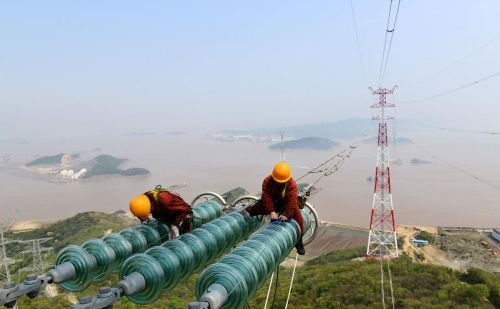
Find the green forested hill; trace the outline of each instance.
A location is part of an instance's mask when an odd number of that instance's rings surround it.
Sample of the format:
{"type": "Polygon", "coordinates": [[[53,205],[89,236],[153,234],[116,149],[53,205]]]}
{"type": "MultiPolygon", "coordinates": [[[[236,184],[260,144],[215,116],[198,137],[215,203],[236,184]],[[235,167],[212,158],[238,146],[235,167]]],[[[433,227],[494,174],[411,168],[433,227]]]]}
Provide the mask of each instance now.
{"type": "MultiPolygon", "coordinates": [[[[351,261],[352,257],[364,255],[364,247],[357,250],[345,250],[332,253],[312,260],[297,270],[294,287],[290,301],[289,308],[381,308],[380,289],[380,262],[375,260],[368,261],[351,261]]],[[[500,277],[477,269],[471,269],[466,273],[457,272],[441,266],[427,265],[412,262],[409,258],[404,255],[390,263],[393,279],[395,302],[395,308],[500,308],[500,277]]],[[[280,281],[275,308],[283,308],[286,299],[291,270],[285,270],[280,273],[280,281]]],[[[254,300],[254,304],[261,303],[265,298],[266,291],[262,289],[254,300]]],[[[388,278],[385,279],[386,305],[390,304],[390,294],[388,278]]],[[[385,269],[387,275],[387,266],[384,262],[385,269]]]]}
{"type": "Polygon", "coordinates": [[[124,215],[109,214],[100,212],[87,212],[80,213],[70,218],[58,221],[52,224],[26,232],[22,232],[6,235],[12,238],[19,239],[32,239],[37,238],[52,237],[53,240],[46,245],[52,245],[56,252],[63,247],[69,244],[80,244],[89,239],[102,237],[108,231],[117,231],[127,226],[140,222],[124,215]]]}

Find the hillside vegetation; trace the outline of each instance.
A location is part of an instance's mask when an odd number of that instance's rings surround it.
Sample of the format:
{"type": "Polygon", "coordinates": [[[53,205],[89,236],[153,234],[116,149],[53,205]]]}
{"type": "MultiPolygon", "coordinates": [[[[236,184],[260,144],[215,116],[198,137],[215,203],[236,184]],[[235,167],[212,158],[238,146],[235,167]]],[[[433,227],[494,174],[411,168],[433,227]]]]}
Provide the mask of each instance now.
{"type": "Polygon", "coordinates": [[[118,215],[99,212],[84,212],[76,215],[70,218],[58,221],[52,224],[36,229],[29,231],[15,233],[13,236],[10,232],[6,237],[18,239],[30,239],[50,237],[54,239],[46,244],[51,245],[56,252],[63,247],[69,244],[80,244],[89,239],[102,237],[106,232],[113,231],[118,231],[126,227],[134,224],[138,224],[138,221],[124,215],[118,215]]]}

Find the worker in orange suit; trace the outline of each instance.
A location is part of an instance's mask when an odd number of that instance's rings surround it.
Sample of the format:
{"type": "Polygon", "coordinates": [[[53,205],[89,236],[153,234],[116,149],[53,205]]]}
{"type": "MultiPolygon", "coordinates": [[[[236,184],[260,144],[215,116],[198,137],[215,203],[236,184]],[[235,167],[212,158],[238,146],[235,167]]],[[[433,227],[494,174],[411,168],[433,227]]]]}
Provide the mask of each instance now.
{"type": "Polygon", "coordinates": [[[150,216],[167,225],[173,225],[177,227],[180,235],[191,231],[192,227],[193,219],[191,206],[184,201],[178,194],[169,191],[158,186],[153,190],[149,191],[135,197],[131,200],[129,206],[132,214],[138,218],[143,222],[148,220],[150,216]]]}
{"type": "Polygon", "coordinates": [[[300,227],[301,231],[301,236],[295,247],[299,255],[304,255],[305,251],[302,239],[304,232],[304,223],[302,215],[298,205],[298,188],[296,183],[292,177],[290,166],[285,162],[279,162],[274,167],[271,175],[267,176],[264,180],[262,186],[262,195],[260,200],[246,210],[251,216],[260,215],[271,215],[271,221],[281,220],[286,221],[292,219],[296,220],[300,227]]]}

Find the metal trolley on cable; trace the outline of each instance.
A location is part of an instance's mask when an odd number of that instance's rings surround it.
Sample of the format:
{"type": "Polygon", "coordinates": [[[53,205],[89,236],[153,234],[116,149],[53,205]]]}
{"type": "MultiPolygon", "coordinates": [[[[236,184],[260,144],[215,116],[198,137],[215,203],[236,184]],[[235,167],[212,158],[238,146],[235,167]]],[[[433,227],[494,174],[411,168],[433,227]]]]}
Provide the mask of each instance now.
{"type": "MultiPolygon", "coordinates": [[[[114,272],[118,272],[126,259],[133,255],[147,250],[162,243],[168,243],[172,237],[171,227],[152,219],[148,224],[140,224],[132,228],[127,228],[115,233],[109,234],[100,239],[92,239],[87,241],[80,246],[70,245],[62,249],[56,257],[56,265],[45,274],[34,274],[27,276],[23,283],[7,282],[0,290],[0,305],[9,308],[14,307],[18,298],[25,294],[31,298],[37,297],[40,291],[50,284],[58,284],[67,290],[72,292],[81,291],[88,287],[90,283],[104,281],[114,272]]],[[[225,199],[217,193],[211,192],[203,192],[192,201],[194,220],[193,224],[195,228],[200,226],[204,223],[209,222],[223,215],[227,205],[225,199]]]]}

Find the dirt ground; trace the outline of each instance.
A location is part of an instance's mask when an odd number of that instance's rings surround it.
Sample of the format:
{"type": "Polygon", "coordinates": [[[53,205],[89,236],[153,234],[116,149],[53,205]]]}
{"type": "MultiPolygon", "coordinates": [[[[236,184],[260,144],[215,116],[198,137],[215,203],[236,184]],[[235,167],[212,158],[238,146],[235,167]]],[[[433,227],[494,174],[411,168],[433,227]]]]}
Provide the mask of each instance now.
{"type": "Polygon", "coordinates": [[[468,230],[462,231],[455,231],[442,228],[442,233],[437,239],[436,244],[446,257],[449,260],[463,270],[472,267],[480,268],[493,273],[500,273],[500,244],[491,238],[490,232],[468,230]]]}
{"type": "Polygon", "coordinates": [[[307,254],[311,256],[316,256],[323,255],[336,250],[353,248],[366,245],[368,238],[368,230],[362,228],[327,222],[322,222],[317,235],[313,242],[310,243],[306,248],[307,254]]]}
{"type": "Polygon", "coordinates": [[[446,266],[455,269],[463,271],[471,267],[476,267],[494,273],[500,272],[500,244],[495,241],[490,237],[488,232],[477,231],[472,229],[457,231],[453,229],[417,226],[399,225],[397,231],[399,237],[404,237],[403,247],[400,249],[414,259],[421,262],[446,266]],[[435,243],[422,247],[415,247],[411,241],[421,230],[428,232],[436,237],[435,243]]]}

